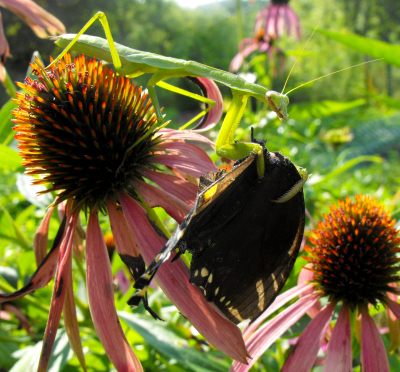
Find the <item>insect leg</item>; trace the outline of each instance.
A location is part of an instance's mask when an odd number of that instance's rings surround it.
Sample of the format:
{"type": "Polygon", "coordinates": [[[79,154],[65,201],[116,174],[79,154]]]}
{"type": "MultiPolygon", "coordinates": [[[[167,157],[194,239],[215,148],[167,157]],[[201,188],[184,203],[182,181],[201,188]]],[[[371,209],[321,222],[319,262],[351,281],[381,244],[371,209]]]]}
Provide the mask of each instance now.
{"type": "Polygon", "coordinates": [[[226,115],[216,142],[216,152],[221,157],[226,157],[233,160],[237,160],[245,158],[252,152],[257,154],[257,172],[260,179],[264,177],[264,171],[265,169],[263,151],[263,147],[256,143],[234,143],[234,135],[242,117],[247,103],[248,95],[236,90],[232,90],[233,96],[232,103],[226,115]]]}

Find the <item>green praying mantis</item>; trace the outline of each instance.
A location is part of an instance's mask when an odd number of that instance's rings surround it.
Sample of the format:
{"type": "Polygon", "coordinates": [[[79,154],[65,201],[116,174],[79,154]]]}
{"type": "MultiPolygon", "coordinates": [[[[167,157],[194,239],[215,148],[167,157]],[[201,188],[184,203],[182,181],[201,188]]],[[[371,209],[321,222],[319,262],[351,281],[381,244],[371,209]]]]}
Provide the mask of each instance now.
{"type": "MultiPolygon", "coordinates": [[[[260,179],[264,174],[264,166],[263,147],[257,143],[235,143],[234,136],[243,114],[249,97],[254,97],[262,102],[267,103],[281,121],[288,119],[287,107],[290,102],[287,94],[300,87],[329,75],[366,63],[366,62],[340,70],[305,83],[284,94],[286,83],[281,93],[275,91],[271,91],[264,87],[247,81],[233,74],[195,62],[172,58],[133,49],[114,43],[106,16],[103,12],[97,12],[77,34],[69,34],[58,36],[56,44],[64,49],[61,53],[46,69],[52,68],[71,48],[75,50],[113,63],[117,73],[133,78],[148,73],[152,75],[147,84],[148,94],[152,101],[157,118],[157,128],[165,125],[159,102],[155,90],[156,86],[196,99],[209,105],[205,110],[183,126],[181,130],[185,128],[207,112],[214,106],[215,102],[202,96],[174,87],[164,81],[174,77],[198,77],[207,78],[225,85],[231,89],[233,98],[217,138],[215,148],[218,156],[236,160],[243,159],[253,152],[257,155],[257,172],[260,179]],[[101,21],[107,40],[83,34],[96,20],[101,21]]],[[[285,202],[295,195],[303,186],[309,177],[305,169],[300,168],[299,172],[302,179],[277,202],[285,202]]],[[[294,64],[288,76],[293,70],[294,64]]]]}

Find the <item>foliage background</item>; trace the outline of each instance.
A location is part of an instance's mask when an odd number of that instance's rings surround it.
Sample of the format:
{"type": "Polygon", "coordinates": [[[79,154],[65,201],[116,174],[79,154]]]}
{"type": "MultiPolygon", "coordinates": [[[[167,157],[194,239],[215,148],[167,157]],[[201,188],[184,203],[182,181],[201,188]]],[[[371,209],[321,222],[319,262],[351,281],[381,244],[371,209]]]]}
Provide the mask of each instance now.
{"type": "MultiPolygon", "coordinates": [[[[256,73],[258,82],[274,90],[281,91],[291,66],[315,26],[319,27],[293,71],[286,90],[322,75],[368,60],[385,56],[385,48],[375,48],[372,57],[365,52],[374,44],[342,35],[349,33],[387,42],[392,59],[373,63],[331,76],[297,90],[290,95],[290,120],[282,124],[265,108],[253,100],[248,106],[237,134],[237,140],[249,139],[249,127],[253,126],[259,139],[266,138],[269,151],[280,151],[314,175],[305,186],[306,206],[312,217],[307,223],[306,234],[337,199],[358,194],[368,194],[383,201],[396,217],[400,216],[399,188],[400,174],[399,148],[400,138],[399,114],[400,102],[400,53],[398,48],[400,33],[400,8],[395,0],[333,1],[293,0],[290,4],[300,18],[302,38],[300,42],[285,35],[277,44],[286,54],[285,64],[268,60],[267,55],[252,55],[243,66],[242,72],[256,73]],[[277,66],[277,75],[273,73],[273,65],[277,66]],[[334,32],[329,36],[324,30],[334,32]]],[[[106,13],[115,41],[134,48],[184,59],[190,59],[225,70],[236,53],[240,39],[238,27],[236,1],[229,0],[201,6],[194,10],[181,8],[172,1],[152,0],[93,0],[47,1],[43,0],[38,3],[61,20],[69,33],[77,32],[98,9],[106,13]]],[[[0,86],[0,138],[1,148],[0,181],[0,289],[6,291],[21,287],[35,270],[32,242],[34,235],[49,202],[35,197],[16,155],[3,148],[15,150],[9,112],[13,106],[4,89],[0,86]]],[[[219,352],[200,342],[201,337],[157,289],[151,296],[150,303],[168,323],[156,323],[140,308],[133,313],[126,304],[127,296],[116,293],[117,309],[123,312],[124,328],[146,371],[227,371],[231,362],[219,352]]],[[[20,328],[16,317],[0,321],[0,371],[26,371],[38,355],[46,321],[51,294],[51,286],[15,302],[31,321],[31,334],[20,328]]],[[[2,9],[5,30],[13,57],[8,59],[5,65],[13,81],[23,81],[33,52],[38,49],[44,61],[60,52],[51,41],[36,38],[31,30],[13,13],[2,9]]],[[[74,261],[74,275],[82,335],[89,371],[111,371],[112,367],[104,353],[91,324],[83,281],[83,263],[74,261]]],[[[263,356],[253,371],[278,371],[289,351],[289,340],[299,334],[308,320],[300,322],[263,356]]],[[[160,100],[168,116],[177,126],[198,110],[198,104],[189,99],[159,90],[160,100]]],[[[51,368],[55,371],[80,371],[79,363],[70,350],[65,333],[61,330],[51,368]]],[[[252,37],[255,15],[269,3],[267,1],[242,1],[241,15],[244,37],[252,37]]],[[[300,258],[285,288],[296,285],[298,272],[305,261],[300,258]]],[[[400,370],[398,350],[389,357],[393,371],[400,370]]],[[[92,35],[104,36],[100,24],[95,24],[89,30],[92,35]]],[[[117,256],[113,255],[113,274],[123,267],[117,256]]],[[[227,108],[230,100],[229,91],[221,86],[227,108]]],[[[220,127],[216,127],[208,134],[214,140],[220,127]]],[[[186,81],[171,82],[191,89],[186,81]]],[[[383,335],[385,343],[389,344],[389,336],[383,335]]],[[[145,86],[147,78],[137,81],[145,86]]],[[[355,357],[355,371],[360,370],[355,357]]],[[[54,237],[56,231],[50,231],[50,237],[54,237]]],[[[166,221],[172,229],[175,224],[166,221]]],[[[104,232],[110,228],[104,223],[104,232]]]]}

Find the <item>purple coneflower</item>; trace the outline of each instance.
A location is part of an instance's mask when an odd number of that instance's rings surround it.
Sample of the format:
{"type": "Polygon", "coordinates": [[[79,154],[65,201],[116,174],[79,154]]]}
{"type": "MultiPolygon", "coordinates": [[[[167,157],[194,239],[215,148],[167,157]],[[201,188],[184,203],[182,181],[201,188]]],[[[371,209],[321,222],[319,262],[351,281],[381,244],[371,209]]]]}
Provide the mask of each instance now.
{"type": "Polygon", "coordinates": [[[351,345],[351,317],[356,318],[355,337],[359,340],[361,348],[361,371],[389,372],[389,364],[385,348],[379,331],[369,312],[369,307],[381,304],[386,307],[392,338],[391,350],[398,346],[400,307],[397,301],[399,291],[396,284],[400,279],[398,275],[400,233],[395,227],[395,222],[381,204],[365,196],[356,196],[356,201],[352,202],[349,198],[332,207],[330,215],[324,215],[325,221],[318,223],[317,230],[313,232],[309,240],[314,245],[305,247],[310,256],[305,258],[310,262],[301,272],[298,286],[280,295],[266,312],[258,319],[247,327],[243,332],[249,352],[253,357],[247,366],[234,362],[230,371],[241,372],[248,371],[258,358],[283,334],[307,312],[313,319],[300,336],[282,369],[283,372],[296,371],[310,372],[317,358],[317,354],[324,342],[328,341],[323,372],[350,372],[354,366],[351,345]],[[257,327],[275,311],[298,295],[300,299],[273,318],[256,331],[257,327]],[[336,307],[340,313],[332,330],[330,325],[336,307]],[[323,296],[328,298],[326,306],[322,307],[319,301],[323,296]]]}
{"type": "MultiPolygon", "coordinates": [[[[65,33],[65,27],[59,20],[31,0],[0,0],[0,6],[1,6],[13,12],[23,20],[35,33],[39,38],[45,38],[51,35],[53,36],[59,33],[65,33]]],[[[10,54],[9,46],[4,34],[1,15],[0,12],[0,81],[5,82],[5,71],[4,64],[7,58],[10,54]]]]}
{"type": "MultiPolygon", "coordinates": [[[[257,50],[261,52],[267,52],[270,59],[276,54],[280,54],[283,55],[283,51],[275,47],[276,41],[282,36],[285,24],[287,34],[290,35],[293,27],[294,28],[297,39],[300,40],[300,29],[298,17],[288,4],[289,0],[272,0],[268,6],[258,14],[255,23],[255,29],[253,38],[247,38],[243,39],[239,46],[239,52],[232,60],[230,66],[230,71],[235,72],[239,70],[243,63],[244,59],[257,50]]],[[[281,65],[285,62],[282,58],[281,65]]]]}
{"type": "MultiPolygon", "coordinates": [[[[14,110],[16,136],[28,175],[36,176],[34,184],[46,184],[50,187],[42,193],[54,192],[56,197],[41,225],[35,239],[35,254],[40,256],[38,269],[25,287],[14,293],[0,295],[0,302],[15,299],[43,287],[54,277],[55,281],[49,316],[38,371],[46,371],[62,310],[70,344],[84,367],[84,361],[75,311],[71,259],[74,248],[82,245],[79,223],[80,211],[84,211],[88,217],[86,236],[86,258],[88,299],[94,326],[108,356],[118,371],[142,371],[142,366],[127,341],[116,314],[111,266],[104,238],[99,224],[98,213],[108,214],[117,251],[135,279],[144,271],[144,261],[149,265],[167,240],[151,207],[163,207],[179,224],[189,211],[197,193],[197,186],[187,180],[215,170],[215,166],[205,152],[193,144],[186,143],[185,139],[212,143],[196,132],[161,129],[157,123],[154,109],[145,92],[100,63],[81,56],[73,61],[67,56],[47,72],[38,59],[31,67],[38,80],[26,79],[25,84],[17,83],[26,93],[17,93],[18,109],[14,110]],[[64,218],[52,248],[47,254],[47,235],[52,211],[57,205],[62,207],[60,213],[64,218]],[[170,173],[161,173],[165,167],[170,173]]],[[[197,288],[189,284],[189,271],[182,261],[164,264],[156,277],[158,284],[179,310],[211,344],[236,360],[245,361],[247,354],[240,330],[216,312],[197,288]]],[[[208,84],[214,98],[218,95],[216,85],[208,84]]],[[[215,120],[216,116],[213,112],[209,117],[215,120]]],[[[215,105],[221,111],[222,104],[215,105]]]]}

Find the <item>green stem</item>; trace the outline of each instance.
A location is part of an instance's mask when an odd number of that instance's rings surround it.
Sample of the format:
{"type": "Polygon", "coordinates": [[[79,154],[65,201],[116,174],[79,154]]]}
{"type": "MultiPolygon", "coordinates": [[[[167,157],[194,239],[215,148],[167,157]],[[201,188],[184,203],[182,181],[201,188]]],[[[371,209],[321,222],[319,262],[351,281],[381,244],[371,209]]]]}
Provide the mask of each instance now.
{"type": "Polygon", "coordinates": [[[241,1],[242,0],[236,0],[237,21],[238,39],[239,39],[238,41],[239,45],[240,43],[243,39],[243,35],[242,20],[241,1]]]}
{"type": "Polygon", "coordinates": [[[11,98],[15,98],[15,94],[17,90],[16,91],[15,85],[8,74],[6,70],[5,69],[5,74],[6,78],[4,82],[2,82],[3,85],[7,93],[11,98]]]}

